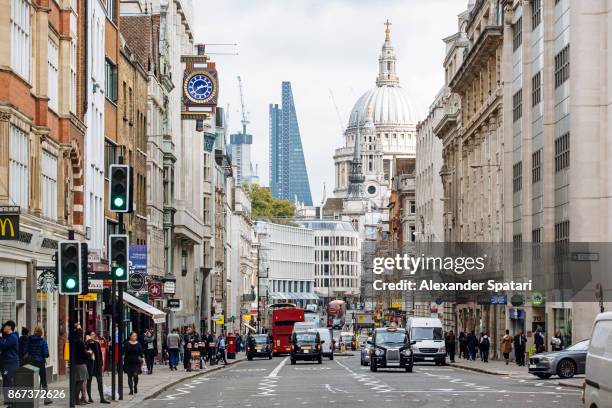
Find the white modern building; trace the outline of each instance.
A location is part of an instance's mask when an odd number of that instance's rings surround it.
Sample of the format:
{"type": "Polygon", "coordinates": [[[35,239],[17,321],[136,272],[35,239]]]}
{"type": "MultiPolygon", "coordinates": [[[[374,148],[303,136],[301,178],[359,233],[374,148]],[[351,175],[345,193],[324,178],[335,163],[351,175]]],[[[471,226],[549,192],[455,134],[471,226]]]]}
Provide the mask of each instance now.
{"type": "Polygon", "coordinates": [[[334,299],[344,299],[351,303],[355,303],[360,293],[361,261],[361,241],[358,233],[349,221],[329,220],[308,220],[299,222],[300,226],[313,230],[315,246],[315,292],[324,304],[334,299]]]}
{"type": "Polygon", "coordinates": [[[256,227],[259,243],[260,260],[259,269],[260,276],[259,289],[262,297],[266,298],[268,304],[283,302],[291,302],[303,307],[307,304],[317,302],[318,297],[315,293],[315,235],[313,230],[307,228],[257,221],[256,227]]]}

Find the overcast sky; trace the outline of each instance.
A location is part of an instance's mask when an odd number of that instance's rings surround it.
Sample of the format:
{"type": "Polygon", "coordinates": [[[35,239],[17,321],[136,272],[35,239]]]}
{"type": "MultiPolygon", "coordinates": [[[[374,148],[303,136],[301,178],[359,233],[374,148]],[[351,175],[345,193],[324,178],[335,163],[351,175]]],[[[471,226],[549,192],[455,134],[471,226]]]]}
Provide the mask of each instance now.
{"type": "Polygon", "coordinates": [[[323,194],[323,182],[327,185],[328,197],[334,187],[333,150],[342,144],[342,133],[353,105],[361,94],[375,86],[379,53],[384,40],[384,22],[388,17],[392,23],[392,41],[398,57],[397,69],[402,86],[408,90],[420,118],[424,117],[431,102],[443,84],[444,37],[457,31],[457,15],[466,8],[467,0],[224,0],[220,1],[194,0],[194,20],[196,41],[207,43],[237,43],[237,47],[209,46],[207,50],[217,63],[220,77],[220,106],[229,107],[229,126],[232,133],[241,129],[240,99],[237,75],[242,76],[250,122],[248,132],[254,135],[252,150],[253,161],[258,164],[261,183],[268,186],[268,146],[269,142],[268,119],[268,104],[281,102],[281,81],[291,81],[314,205],[319,204],[323,194]],[[340,120],[330,96],[331,89],[339,110],[340,120]],[[215,55],[215,53],[238,52],[237,56],[215,55]]]}

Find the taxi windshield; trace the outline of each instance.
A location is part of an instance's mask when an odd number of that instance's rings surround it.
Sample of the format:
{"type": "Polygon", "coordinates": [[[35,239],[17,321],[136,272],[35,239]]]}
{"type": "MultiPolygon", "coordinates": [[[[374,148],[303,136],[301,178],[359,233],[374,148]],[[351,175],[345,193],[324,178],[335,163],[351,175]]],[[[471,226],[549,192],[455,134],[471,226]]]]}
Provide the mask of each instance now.
{"type": "Polygon", "coordinates": [[[385,343],[404,343],[406,338],[406,333],[403,331],[381,331],[376,333],[376,343],[380,344],[385,343]]]}
{"type": "Polygon", "coordinates": [[[295,335],[295,341],[299,343],[314,343],[316,340],[316,334],[312,333],[300,333],[295,335]]]}
{"type": "Polygon", "coordinates": [[[253,336],[251,337],[255,343],[260,344],[266,344],[267,342],[267,335],[256,335],[258,336],[253,336]]]}

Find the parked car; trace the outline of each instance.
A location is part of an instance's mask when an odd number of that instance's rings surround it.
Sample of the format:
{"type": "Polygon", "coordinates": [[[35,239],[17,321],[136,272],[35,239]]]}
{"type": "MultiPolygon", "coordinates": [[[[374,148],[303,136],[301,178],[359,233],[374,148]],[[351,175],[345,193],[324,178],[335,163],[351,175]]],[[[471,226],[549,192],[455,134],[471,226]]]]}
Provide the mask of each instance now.
{"type": "Polygon", "coordinates": [[[369,355],[371,346],[372,338],[373,337],[368,337],[366,341],[360,346],[361,364],[363,366],[368,366],[370,362],[370,357],[369,355]]]}
{"type": "Polygon", "coordinates": [[[549,378],[553,375],[557,375],[561,378],[570,378],[577,374],[584,374],[587,352],[589,345],[589,340],[583,340],[560,351],[540,353],[533,356],[529,359],[528,372],[540,378],[545,379],[549,378]]]}
{"type": "Polygon", "coordinates": [[[595,320],[592,335],[587,354],[585,380],[583,386],[583,398],[584,406],[588,408],[597,408],[612,407],[612,377],[610,374],[612,371],[612,312],[600,313],[595,320]]]}

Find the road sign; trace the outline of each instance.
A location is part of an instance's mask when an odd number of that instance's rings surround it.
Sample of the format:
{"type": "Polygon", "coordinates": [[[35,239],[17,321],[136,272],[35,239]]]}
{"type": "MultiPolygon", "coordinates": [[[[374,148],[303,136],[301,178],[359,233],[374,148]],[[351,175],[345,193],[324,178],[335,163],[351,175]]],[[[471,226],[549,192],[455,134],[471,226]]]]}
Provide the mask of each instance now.
{"type": "Polygon", "coordinates": [[[17,206],[0,206],[0,240],[19,240],[20,215],[20,208],[17,206]]]}

